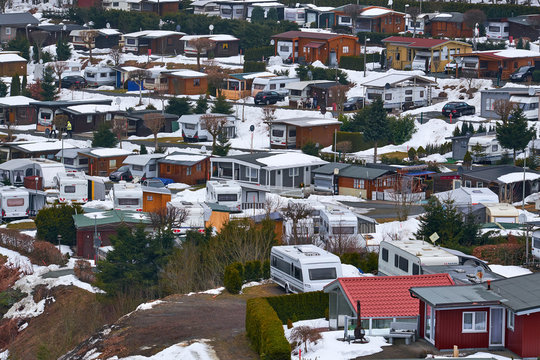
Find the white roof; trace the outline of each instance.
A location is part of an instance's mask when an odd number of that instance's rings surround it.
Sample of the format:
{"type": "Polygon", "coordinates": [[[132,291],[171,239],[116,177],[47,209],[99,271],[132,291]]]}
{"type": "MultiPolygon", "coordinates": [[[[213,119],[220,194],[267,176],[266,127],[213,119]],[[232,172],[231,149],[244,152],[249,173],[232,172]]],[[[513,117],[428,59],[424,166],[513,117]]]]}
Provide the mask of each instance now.
{"type": "Polygon", "coordinates": [[[423,82],[434,83],[434,81],[424,77],[418,75],[396,74],[388,74],[390,75],[385,75],[373,80],[363,83],[364,86],[369,87],[381,88],[388,84],[392,85],[402,83],[407,81],[411,81],[411,82],[415,79],[421,80],[423,82]]]}
{"type": "Polygon", "coordinates": [[[305,4],[306,7],[313,10],[322,12],[326,12],[331,11],[335,9],[334,7],[319,7],[313,4],[305,4]]]}
{"type": "Polygon", "coordinates": [[[99,29],[99,33],[100,33],[104,35],[121,35],[122,33],[118,30],[117,29],[103,28],[104,29],[99,29]]]}
{"type": "Polygon", "coordinates": [[[424,241],[418,240],[406,240],[402,241],[398,240],[399,241],[384,241],[380,244],[382,248],[383,243],[389,244],[420,258],[422,265],[439,265],[443,262],[449,265],[459,264],[459,258],[445,250],[424,241]]]}
{"type": "Polygon", "coordinates": [[[19,55],[12,53],[0,53],[0,63],[15,62],[27,62],[27,60],[19,55]]]}
{"type": "Polygon", "coordinates": [[[302,90],[306,88],[308,86],[314,84],[330,82],[329,80],[312,80],[308,81],[302,81],[292,82],[285,85],[285,88],[291,90],[302,90]]]}
{"type": "Polygon", "coordinates": [[[231,35],[223,34],[214,34],[212,35],[187,35],[182,37],[182,41],[183,40],[189,41],[201,38],[209,38],[210,40],[217,41],[235,41],[239,39],[231,35]]]}
{"type": "Polygon", "coordinates": [[[132,152],[128,150],[116,148],[102,148],[98,149],[94,149],[89,152],[89,154],[101,157],[106,157],[119,156],[128,155],[132,154],[132,152]]]}
{"type": "Polygon", "coordinates": [[[175,155],[170,155],[165,157],[166,160],[175,161],[194,162],[198,162],[204,160],[207,156],[200,155],[180,154],[173,154],[175,155]]]}
{"type": "Polygon", "coordinates": [[[527,104],[538,103],[539,101],[539,97],[537,96],[520,96],[512,95],[509,101],[522,104],[527,104]]]}
{"type": "Polygon", "coordinates": [[[379,16],[394,12],[393,11],[393,10],[382,8],[371,8],[361,12],[361,16],[379,16]]]}
{"type": "Polygon", "coordinates": [[[243,76],[244,79],[254,79],[260,77],[273,77],[277,76],[273,73],[269,72],[257,72],[259,73],[254,73],[246,75],[243,76]]]}
{"type": "Polygon", "coordinates": [[[140,192],[140,193],[142,197],[142,189],[141,184],[135,183],[127,183],[123,181],[120,182],[113,185],[113,193],[120,192],[132,192],[137,191],[135,192],[140,192]]]}
{"type": "Polygon", "coordinates": [[[462,187],[457,189],[441,192],[432,195],[436,197],[441,201],[450,200],[454,201],[456,205],[469,205],[491,203],[498,203],[499,201],[498,195],[488,188],[472,188],[462,187]]]}
{"type": "Polygon", "coordinates": [[[71,180],[75,179],[82,180],[86,181],[86,174],[83,172],[75,171],[72,171],[68,172],[58,172],[56,176],[59,179],[67,179],[71,180]]]}
{"type": "Polygon", "coordinates": [[[528,50],[520,49],[504,49],[506,50],[497,51],[494,55],[507,58],[532,57],[540,57],[540,52],[528,50]]]}
{"type": "Polygon", "coordinates": [[[330,222],[331,221],[336,220],[340,222],[356,222],[357,218],[355,214],[348,210],[343,208],[336,208],[330,207],[332,208],[325,208],[323,211],[330,222]]]}
{"type": "Polygon", "coordinates": [[[3,193],[9,193],[9,195],[28,195],[29,191],[25,188],[12,186],[4,186],[0,187],[0,192],[3,193]]]}
{"type": "Polygon", "coordinates": [[[67,107],[68,110],[82,114],[105,113],[116,111],[118,110],[118,108],[114,106],[110,105],[96,104],[88,104],[84,105],[75,105],[67,107]]]}
{"type": "Polygon", "coordinates": [[[255,3],[251,4],[252,6],[265,7],[285,7],[285,5],[278,2],[264,2],[260,3],[255,3]]]}
{"type": "MultiPolygon", "coordinates": [[[[55,150],[62,150],[62,141],[45,141],[43,142],[39,142],[23,144],[17,146],[30,152],[46,151],[55,150]]],[[[66,149],[76,148],[76,146],[68,143],[64,141],[63,148],[66,149]]]]}
{"type": "Polygon", "coordinates": [[[151,160],[161,158],[165,156],[165,154],[157,153],[152,154],[132,155],[131,155],[126,158],[123,162],[123,164],[138,165],[144,166],[144,165],[148,164],[151,160]]]}
{"type": "Polygon", "coordinates": [[[132,33],[124,34],[124,37],[138,38],[139,37],[157,38],[174,35],[184,35],[185,33],[173,31],[161,30],[146,30],[144,31],[134,32],[132,33]]]}
{"type": "Polygon", "coordinates": [[[175,76],[187,78],[196,78],[207,77],[208,75],[204,73],[188,69],[181,69],[170,73],[170,75],[175,76]]]}
{"type": "Polygon", "coordinates": [[[523,172],[512,172],[514,173],[509,173],[498,177],[498,180],[504,183],[508,184],[516,182],[523,181],[524,177],[525,177],[525,180],[535,180],[540,178],[540,174],[539,174],[528,172],[525,173],[525,176],[523,172]]]}
{"type": "Polygon", "coordinates": [[[308,244],[302,245],[294,245],[276,246],[272,247],[272,253],[275,253],[285,255],[291,258],[298,259],[300,263],[304,264],[315,263],[322,263],[331,262],[340,263],[340,258],[333,254],[314,245],[308,244]]]}
{"type": "Polygon", "coordinates": [[[484,146],[492,144],[493,142],[497,142],[496,136],[494,135],[485,135],[483,136],[475,136],[470,138],[469,142],[469,146],[473,146],[478,144],[484,146]]]}
{"type": "Polygon", "coordinates": [[[211,113],[213,114],[196,114],[182,115],[178,120],[179,123],[196,124],[197,124],[201,121],[201,117],[207,115],[211,115],[217,117],[225,117],[227,118],[227,122],[231,122],[234,123],[235,119],[236,118],[232,115],[221,114],[215,113],[211,113]]]}
{"type": "Polygon", "coordinates": [[[29,105],[30,102],[34,102],[35,100],[34,99],[23,96],[7,96],[9,97],[0,98],[0,105],[9,106],[25,106],[29,105]]]}
{"type": "Polygon", "coordinates": [[[323,160],[318,157],[309,155],[299,152],[287,152],[285,153],[277,153],[274,155],[257,159],[257,163],[258,162],[265,165],[269,169],[276,168],[291,168],[303,166],[320,165],[326,164],[328,162],[323,160]]]}
{"type": "Polygon", "coordinates": [[[124,66],[122,67],[121,68],[121,69],[127,72],[130,72],[140,70],[146,70],[138,67],[132,66],[124,66]]]}
{"type": "Polygon", "coordinates": [[[488,211],[491,216],[500,217],[518,217],[519,213],[517,209],[511,204],[505,203],[497,203],[495,204],[485,204],[486,207],[488,211]]]}

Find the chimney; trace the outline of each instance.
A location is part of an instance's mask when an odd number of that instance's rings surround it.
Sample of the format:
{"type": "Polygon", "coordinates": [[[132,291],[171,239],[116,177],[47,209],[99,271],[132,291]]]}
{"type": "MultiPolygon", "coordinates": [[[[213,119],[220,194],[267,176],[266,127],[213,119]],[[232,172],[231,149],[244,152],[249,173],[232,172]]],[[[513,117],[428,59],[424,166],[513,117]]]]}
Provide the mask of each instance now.
{"type": "Polygon", "coordinates": [[[487,290],[491,290],[491,280],[487,280],[487,290]]]}

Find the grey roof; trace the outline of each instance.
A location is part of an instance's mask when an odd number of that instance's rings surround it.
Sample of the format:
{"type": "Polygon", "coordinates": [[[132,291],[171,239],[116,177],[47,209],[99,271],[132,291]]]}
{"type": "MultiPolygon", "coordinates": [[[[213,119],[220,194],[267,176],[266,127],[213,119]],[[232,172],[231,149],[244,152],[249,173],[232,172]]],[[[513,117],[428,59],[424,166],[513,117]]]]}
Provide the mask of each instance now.
{"type": "Polygon", "coordinates": [[[488,93],[499,93],[518,94],[527,94],[529,93],[529,89],[534,89],[535,91],[539,91],[540,87],[536,87],[532,86],[533,87],[506,87],[489,89],[481,90],[481,94],[488,93]]]}
{"type": "MultiPolygon", "coordinates": [[[[496,182],[501,183],[498,179],[500,177],[507,174],[517,172],[523,172],[523,168],[511,165],[501,165],[499,166],[488,166],[479,168],[475,168],[471,170],[463,172],[463,175],[475,178],[481,180],[491,182],[496,182]]],[[[539,172],[532,170],[528,169],[527,172],[539,174],[539,172]]]]}
{"type": "Polygon", "coordinates": [[[299,118],[285,119],[277,119],[270,122],[273,124],[284,124],[299,127],[313,127],[342,124],[339,120],[333,118],[329,118],[325,119],[326,118],[304,117],[299,118]]]}
{"type": "Polygon", "coordinates": [[[260,159],[275,155],[275,153],[269,152],[263,152],[265,153],[260,153],[244,154],[232,156],[227,156],[228,159],[232,159],[245,162],[251,163],[258,166],[261,166],[261,163],[257,162],[257,159],[260,159]]]}
{"type": "Polygon", "coordinates": [[[138,165],[144,166],[154,159],[157,159],[165,157],[165,154],[159,153],[155,153],[151,154],[145,154],[129,155],[123,162],[123,164],[138,165]]]}
{"type": "MultiPolygon", "coordinates": [[[[476,272],[477,266],[468,264],[463,265],[449,265],[427,266],[422,266],[422,274],[428,274],[447,273],[452,279],[456,284],[469,285],[476,283],[476,272]]],[[[483,281],[490,280],[497,280],[505,278],[491,271],[484,271],[483,281]]]]}
{"type": "Polygon", "coordinates": [[[487,290],[485,284],[477,284],[475,285],[443,286],[429,287],[421,287],[411,288],[410,291],[418,297],[424,300],[435,307],[453,307],[477,304],[500,304],[501,297],[492,290],[487,290]]]}
{"type": "Polygon", "coordinates": [[[529,15],[522,15],[508,18],[507,21],[510,22],[526,26],[538,26],[538,22],[540,19],[540,15],[538,14],[531,14],[529,15]]]}
{"type": "Polygon", "coordinates": [[[336,86],[340,85],[340,83],[335,81],[331,82],[321,83],[318,83],[310,85],[312,89],[313,88],[326,89],[336,86]]]}
{"type": "Polygon", "coordinates": [[[242,188],[259,191],[264,192],[270,192],[270,188],[269,190],[267,187],[257,184],[253,184],[249,183],[239,182],[238,185],[242,188]]]}
{"type": "Polygon", "coordinates": [[[88,28],[82,25],[76,24],[67,24],[63,25],[57,24],[43,24],[45,25],[40,25],[36,27],[32,27],[32,29],[42,30],[54,32],[60,31],[64,31],[63,29],[64,25],[66,28],[65,32],[69,32],[73,30],[79,30],[88,29],[88,28]]]}
{"type": "MultiPolygon", "coordinates": [[[[130,120],[136,120],[134,121],[144,120],[144,115],[154,113],[158,113],[162,114],[160,110],[134,110],[136,111],[132,111],[123,113],[123,115],[127,117],[130,120]]],[[[178,116],[173,114],[168,113],[164,113],[161,115],[163,115],[165,119],[174,119],[174,120],[178,119],[178,116]]]]}
{"type": "Polygon", "coordinates": [[[12,159],[0,164],[0,169],[3,170],[12,170],[21,168],[26,166],[32,164],[32,161],[29,159],[12,159]]]}
{"type": "Polygon", "coordinates": [[[38,101],[32,102],[29,104],[39,107],[48,107],[57,108],[67,106],[81,105],[90,104],[102,104],[111,105],[113,99],[100,99],[102,100],[94,99],[90,99],[88,100],[63,101],[38,101]]]}
{"type": "Polygon", "coordinates": [[[63,157],[66,158],[74,158],[78,157],[79,152],[80,153],[86,153],[90,152],[93,148],[70,148],[72,149],[68,149],[60,150],[57,154],[56,152],[55,157],[61,158],[62,156],[62,151],[63,153],[63,157]]]}
{"type": "Polygon", "coordinates": [[[506,306],[517,312],[540,308],[540,273],[530,274],[492,282],[492,289],[504,297],[502,303],[506,306]]]}
{"type": "Polygon", "coordinates": [[[344,169],[339,172],[339,176],[354,178],[361,179],[373,180],[379,177],[389,173],[389,171],[380,169],[370,168],[359,166],[353,165],[344,169]]]}
{"type": "Polygon", "coordinates": [[[24,26],[28,24],[32,24],[35,25],[39,24],[39,20],[32,15],[28,11],[23,13],[14,13],[0,14],[0,26],[13,25],[20,25],[24,26]]]}
{"type": "Polygon", "coordinates": [[[206,155],[202,154],[189,153],[183,152],[175,152],[170,154],[169,154],[165,157],[157,160],[158,163],[164,163],[189,166],[196,164],[207,159],[206,155]],[[174,155],[187,155],[193,157],[192,159],[181,160],[167,159],[169,157],[174,155]],[[195,157],[200,156],[205,157],[205,158],[197,161],[195,157]]]}
{"type": "Polygon", "coordinates": [[[171,195],[171,191],[167,188],[164,187],[160,188],[155,187],[141,186],[142,191],[145,192],[154,193],[167,194],[171,195]]]}
{"type": "Polygon", "coordinates": [[[312,173],[317,174],[329,175],[333,175],[334,173],[334,169],[337,168],[341,171],[341,170],[351,166],[351,164],[339,163],[328,163],[312,171],[312,173]]]}
{"type": "Polygon", "coordinates": [[[462,13],[456,12],[445,12],[440,14],[439,14],[429,20],[431,21],[446,22],[451,22],[462,23],[464,20],[464,16],[462,13]],[[446,16],[439,16],[442,15],[447,15],[445,14],[451,15],[450,17],[446,16]]]}

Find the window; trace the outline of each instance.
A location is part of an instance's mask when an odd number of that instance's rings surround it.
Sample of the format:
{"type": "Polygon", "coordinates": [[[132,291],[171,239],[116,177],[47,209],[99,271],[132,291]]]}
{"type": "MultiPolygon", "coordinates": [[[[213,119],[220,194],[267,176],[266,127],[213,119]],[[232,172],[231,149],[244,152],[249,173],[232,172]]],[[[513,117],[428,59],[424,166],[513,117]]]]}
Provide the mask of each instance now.
{"type": "Polygon", "coordinates": [[[289,171],[289,176],[291,177],[300,175],[299,174],[299,168],[290,168],[289,171]]]}
{"type": "Polygon", "coordinates": [[[100,73],[100,77],[103,78],[108,77],[108,73],[104,72],[106,73],[100,73]]]}
{"type": "Polygon", "coordinates": [[[353,185],[355,189],[363,189],[365,184],[364,185],[364,180],[362,179],[354,179],[354,183],[353,185]]]}
{"type": "Polygon", "coordinates": [[[225,8],[221,8],[221,13],[224,15],[231,15],[232,13],[232,9],[225,8]]]}
{"type": "Polygon", "coordinates": [[[196,129],[196,125],[194,124],[183,123],[182,125],[184,129],[189,130],[194,130],[196,129]]]}
{"type": "Polygon", "coordinates": [[[258,170],[255,168],[246,167],[246,176],[247,178],[251,178],[256,179],[258,175],[258,170]]]}
{"type": "Polygon", "coordinates": [[[332,280],[337,278],[336,269],[334,268],[322,268],[318,269],[309,269],[309,276],[310,280],[332,280]]]}
{"type": "Polygon", "coordinates": [[[74,165],[74,159],[72,158],[64,158],[64,164],[67,165],[74,165]]]}
{"type": "Polygon", "coordinates": [[[273,130],[272,131],[272,136],[275,137],[282,137],[284,136],[284,132],[283,130],[279,130],[275,129],[273,130]]]}
{"type": "Polygon", "coordinates": [[[341,51],[345,54],[349,53],[349,47],[347,46],[343,46],[343,51],[341,51]]]}
{"type": "Polygon", "coordinates": [[[500,27],[496,26],[489,26],[488,29],[489,32],[500,32],[500,27]]]}
{"type": "Polygon", "coordinates": [[[424,96],[424,92],[422,89],[420,92],[420,97],[423,98],[424,96]]]}
{"type": "Polygon", "coordinates": [[[137,171],[143,171],[143,166],[139,165],[132,165],[132,170],[137,171]]]}
{"type": "Polygon", "coordinates": [[[293,276],[298,280],[303,281],[302,273],[301,269],[295,266],[293,268],[293,276]]]}
{"type": "Polygon", "coordinates": [[[237,8],[239,9],[236,9],[235,13],[238,15],[242,15],[243,13],[243,9],[241,8],[237,8]]]}
{"type": "Polygon", "coordinates": [[[533,238],[533,247],[536,249],[540,249],[540,238],[534,237],[533,238]]]}
{"type": "Polygon", "coordinates": [[[515,320],[515,314],[512,310],[508,309],[507,312],[507,327],[513,331],[514,330],[515,320]]]}
{"type": "Polygon", "coordinates": [[[110,160],[109,161],[109,168],[116,168],[116,159],[112,159],[110,160]]]}
{"type": "Polygon", "coordinates": [[[89,78],[93,79],[94,77],[95,79],[95,74],[93,73],[88,72],[87,74],[86,72],[86,77],[89,78]]]}
{"type": "Polygon", "coordinates": [[[196,87],[200,86],[200,79],[193,79],[193,86],[196,87]]]}
{"type": "Polygon", "coordinates": [[[6,35],[11,35],[11,27],[6,27],[5,30],[6,35]]]}
{"type": "Polygon", "coordinates": [[[111,113],[107,113],[105,116],[105,120],[108,121],[110,121],[112,119],[112,115],[111,113]]]}
{"type": "Polygon", "coordinates": [[[463,333],[480,332],[487,332],[487,311],[478,311],[476,312],[463,312],[462,331],[463,333]]]}
{"type": "Polygon", "coordinates": [[[270,90],[275,90],[276,88],[276,84],[270,84],[270,90]]]}
{"type": "Polygon", "coordinates": [[[220,201],[237,201],[237,194],[218,194],[217,196],[217,200],[220,201]]]}
{"type": "Polygon", "coordinates": [[[156,171],[156,164],[150,164],[149,167],[149,171],[156,171]]]}
{"type": "Polygon", "coordinates": [[[290,274],[291,270],[291,266],[285,261],[275,256],[272,256],[271,261],[271,266],[287,274],[290,274]]]}
{"type": "Polygon", "coordinates": [[[187,176],[191,175],[191,167],[187,167],[186,170],[186,174],[187,176]]]}
{"type": "Polygon", "coordinates": [[[296,137],[296,129],[292,129],[290,130],[289,131],[289,137],[296,137]]]}
{"type": "MultiPolygon", "coordinates": [[[[196,171],[199,172],[202,170],[202,167],[201,163],[197,163],[199,164],[196,164],[196,171]]],[[[154,169],[155,171],[155,167],[154,165],[154,169]]],[[[150,169],[151,171],[153,170],[151,169],[150,169]]]]}
{"type": "Polygon", "coordinates": [[[24,199],[22,198],[11,198],[6,200],[8,201],[6,202],[8,207],[24,206],[24,199]]]}
{"type": "Polygon", "coordinates": [[[153,201],[153,196],[151,195],[147,195],[147,201],[153,201]]]}
{"type": "Polygon", "coordinates": [[[483,188],[484,186],[483,182],[477,182],[477,188],[483,188]]]}
{"type": "Polygon", "coordinates": [[[399,269],[400,269],[405,272],[408,272],[408,261],[407,259],[403,257],[399,257],[399,269]]]}
{"type": "Polygon", "coordinates": [[[399,61],[400,59],[400,54],[398,51],[395,56],[396,56],[396,60],[399,61]]]}
{"type": "Polygon", "coordinates": [[[418,264],[413,263],[412,270],[413,275],[419,275],[420,273],[420,268],[418,264]]]}
{"type": "Polygon", "coordinates": [[[384,248],[382,250],[382,260],[386,262],[388,262],[389,257],[389,253],[388,249],[384,248]]]}
{"type": "Polygon", "coordinates": [[[91,123],[93,119],[93,116],[91,115],[87,115],[87,123],[91,123]]]}
{"type": "Polygon", "coordinates": [[[334,226],[336,227],[332,227],[332,234],[337,235],[351,235],[355,233],[355,228],[352,226],[334,226]]]}
{"type": "Polygon", "coordinates": [[[471,181],[469,180],[465,180],[464,185],[466,187],[471,187],[471,181]]]}
{"type": "Polygon", "coordinates": [[[350,24],[352,20],[351,21],[351,17],[343,16],[340,17],[340,22],[344,24],[350,24]]]}
{"type": "Polygon", "coordinates": [[[113,2],[112,6],[113,4],[113,7],[118,7],[119,6],[119,2],[113,2]]]}
{"type": "Polygon", "coordinates": [[[413,94],[413,90],[411,89],[407,90],[405,90],[405,94],[408,95],[412,95],[413,94]]]}
{"type": "Polygon", "coordinates": [[[64,186],[64,193],[75,193],[76,189],[75,185],[68,185],[64,186]]]}
{"type": "Polygon", "coordinates": [[[119,198],[118,200],[118,204],[121,205],[125,205],[138,206],[139,204],[139,199],[135,198],[119,198]]]}
{"type": "Polygon", "coordinates": [[[385,94],[385,100],[392,100],[392,94],[385,94]]]}
{"type": "Polygon", "coordinates": [[[146,79],[146,84],[153,84],[155,83],[155,79],[151,78],[147,78],[149,79],[146,79]]]}
{"type": "Polygon", "coordinates": [[[126,44],[131,45],[135,45],[136,43],[136,39],[131,38],[127,38],[129,39],[126,39],[126,44]]]}
{"type": "Polygon", "coordinates": [[[399,266],[399,257],[400,256],[396,255],[394,257],[394,266],[397,267],[399,266]]]}
{"type": "Polygon", "coordinates": [[[79,165],[87,165],[88,163],[88,158],[80,158],[79,161],[79,165]]]}
{"type": "Polygon", "coordinates": [[[289,47],[287,46],[280,46],[280,52],[289,52],[289,47]]]}
{"type": "Polygon", "coordinates": [[[405,101],[413,101],[413,98],[410,96],[406,97],[405,96],[405,101]]]}

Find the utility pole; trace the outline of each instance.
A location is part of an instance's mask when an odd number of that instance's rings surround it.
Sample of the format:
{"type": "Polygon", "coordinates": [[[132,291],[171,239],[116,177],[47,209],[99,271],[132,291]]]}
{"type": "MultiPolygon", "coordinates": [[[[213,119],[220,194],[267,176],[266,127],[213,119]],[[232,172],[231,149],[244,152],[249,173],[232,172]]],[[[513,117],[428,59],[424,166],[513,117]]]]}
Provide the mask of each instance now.
{"type": "Polygon", "coordinates": [[[364,77],[366,77],[367,61],[367,41],[371,40],[367,38],[367,36],[365,37],[364,48],[364,77]]]}

